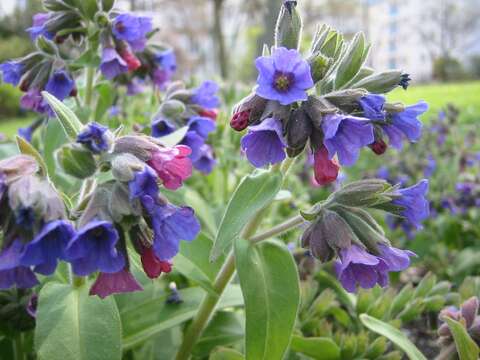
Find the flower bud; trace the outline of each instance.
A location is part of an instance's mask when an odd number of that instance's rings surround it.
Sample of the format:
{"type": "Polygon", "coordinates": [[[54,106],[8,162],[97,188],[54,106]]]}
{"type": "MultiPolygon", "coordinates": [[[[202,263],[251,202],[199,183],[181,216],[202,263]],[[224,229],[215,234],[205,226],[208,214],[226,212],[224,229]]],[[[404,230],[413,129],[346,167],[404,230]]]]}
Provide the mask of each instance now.
{"type": "Polygon", "coordinates": [[[379,138],[380,139],[377,139],[371,144],[369,146],[373,152],[377,155],[381,155],[385,153],[388,147],[388,146],[383,139],[379,138]]]}
{"type": "Polygon", "coordinates": [[[336,180],[337,179],[340,167],[336,159],[329,159],[327,150],[323,145],[315,151],[314,156],[314,174],[316,182],[320,185],[326,185],[336,180]]]}
{"type": "Polygon", "coordinates": [[[248,127],[250,114],[250,110],[246,110],[244,111],[238,112],[234,114],[230,122],[230,126],[235,130],[238,131],[242,131],[246,128],[248,127]]]}
{"type": "Polygon", "coordinates": [[[357,242],[359,241],[352,230],[342,217],[337,214],[336,212],[328,210],[323,210],[318,218],[305,232],[302,237],[302,247],[306,248],[308,247],[314,256],[324,263],[332,259],[336,251],[350,247],[353,242],[357,242]]]}
{"type": "Polygon", "coordinates": [[[120,56],[126,63],[129,71],[134,71],[141,67],[141,63],[139,59],[135,56],[135,54],[130,51],[127,46],[120,48],[118,52],[120,56]]]}
{"type": "Polygon", "coordinates": [[[290,49],[299,49],[302,29],[302,20],[296,8],[297,1],[287,1],[289,0],[283,2],[277,21],[275,31],[275,47],[284,47],[290,49]]]}
{"type": "Polygon", "coordinates": [[[474,296],[465,301],[461,306],[461,312],[462,316],[465,320],[467,329],[471,327],[477,315],[478,310],[479,306],[479,302],[478,298],[474,296]]]}
{"type": "Polygon", "coordinates": [[[34,174],[39,170],[39,166],[33,157],[26,155],[17,155],[1,160],[0,163],[0,172],[6,177],[6,181],[7,185],[20,178],[34,174]]]}
{"type": "Polygon", "coordinates": [[[133,155],[144,162],[150,160],[152,152],[159,148],[149,137],[145,136],[135,136],[127,135],[129,136],[124,136],[117,139],[114,144],[113,152],[117,154],[124,153],[128,153],[133,155]]]}
{"type": "Polygon", "coordinates": [[[304,110],[301,108],[295,110],[290,113],[290,117],[287,123],[286,133],[287,142],[288,146],[295,149],[300,148],[304,148],[305,145],[312,132],[312,125],[311,121],[304,110]]]}
{"type": "Polygon", "coordinates": [[[209,118],[214,121],[216,121],[218,114],[218,110],[212,109],[202,109],[199,113],[200,116],[209,118]]]}
{"type": "Polygon", "coordinates": [[[366,207],[376,205],[382,203],[388,203],[392,199],[384,194],[391,187],[385,180],[379,179],[369,179],[367,180],[361,180],[345,185],[344,187],[333,194],[334,201],[339,204],[354,207],[366,207]]]}
{"type": "Polygon", "coordinates": [[[322,129],[321,124],[323,115],[336,112],[337,110],[332,104],[327,101],[322,97],[319,97],[314,95],[310,95],[307,101],[302,104],[302,106],[307,113],[311,120],[314,127],[320,130],[322,129]]]}
{"type": "Polygon", "coordinates": [[[123,182],[129,182],[134,179],[136,171],[140,171],[145,167],[144,163],[135,156],[130,153],[122,153],[114,157],[111,163],[112,167],[112,174],[118,181],[123,182]]]}
{"type": "Polygon", "coordinates": [[[96,163],[92,153],[83,147],[76,144],[71,144],[62,147],[57,153],[57,159],[59,163],[67,174],[76,177],[80,179],[84,179],[91,176],[95,173],[96,169],[96,163]]]}
{"type": "Polygon", "coordinates": [[[331,64],[331,60],[320,53],[318,51],[317,53],[311,56],[308,60],[311,70],[312,78],[314,82],[315,83],[316,83],[321,80],[322,80],[325,75],[331,64]]]}
{"type": "Polygon", "coordinates": [[[347,112],[351,112],[358,108],[358,101],[361,97],[366,95],[368,93],[361,89],[354,89],[356,90],[346,89],[348,90],[343,90],[330,93],[325,95],[325,99],[337,107],[347,112]]]}
{"type": "Polygon", "coordinates": [[[161,104],[159,111],[167,117],[172,118],[179,116],[183,113],[184,113],[186,109],[184,103],[178,100],[168,100],[161,104]]]}
{"type": "Polygon", "coordinates": [[[358,89],[364,89],[371,93],[378,94],[382,94],[387,93],[398,87],[402,79],[402,72],[398,70],[390,70],[370,75],[364,78],[353,85],[352,87],[358,89]]]}
{"type": "Polygon", "coordinates": [[[55,55],[58,51],[56,46],[55,43],[47,39],[43,36],[38,36],[36,40],[36,47],[41,51],[49,55],[55,55]]]}
{"type": "Polygon", "coordinates": [[[130,193],[127,185],[119,183],[116,183],[112,188],[110,200],[108,206],[109,211],[114,221],[118,223],[122,222],[126,216],[137,216],[141,215],[141,206],[138,201],[131,201],[130,197],[130,193]]]}
{"type": "Polygon", "coordinates": [[[233,114],[249,111],[248,125],[249,124],[255,123],[261,119],[268,101],[260,97],[253,92],[243,99],[234,107],[233,114]]]}

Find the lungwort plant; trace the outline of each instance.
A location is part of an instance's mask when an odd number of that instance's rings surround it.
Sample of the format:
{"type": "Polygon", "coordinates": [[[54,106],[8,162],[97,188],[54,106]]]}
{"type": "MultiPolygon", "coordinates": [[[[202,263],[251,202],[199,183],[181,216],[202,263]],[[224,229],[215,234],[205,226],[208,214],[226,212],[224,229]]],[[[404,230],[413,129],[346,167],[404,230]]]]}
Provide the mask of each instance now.
{"type": "Polygon", "coordinates": [[[297,186],[295,161],[301,156],[313,156],[313,174],[318,186],[335,182],[342,167],[354,166],[366,147],[381,155],[390,146],[401,151],[403,143],[420,139],[422,125],[418,118],[428,108],[424,102],[408,106],[386,101],[385,94],[398,87],[408,88],[409,75],[397,70],[377,72],[366,66],[370,46],[361,32],[348,42],[340,32],[326,25],[318,27],[310,47],[304,51],[301,20],[296,1],[284,1],[276,24],[275,41],[254,63],[259,75],[254,89],[233,108],[229,129],[220,108],[219,86],[210,80],[192,88],[171,79],[176,69],[175,55],[168,46],[151,43],[155,31],[151,18],[117,11],[113,1],[44,0],[45,13],[37,14],[29,31],[37,50],[23,58],[1,64],[3,79],[25,91],[21,105],[40,113],[40,118],[16,137],[18,151],[0,162],[1,229],[0,278],[2,315],[1,350],[20,358],[31,353],[42,359],[198,358],[225,359],[387,359],[400,358],[402,352],[414,360],[425,358],[398,328],[426,309],[437,312],[445,303],[450,286],[427,279],[414,289],[409,285],[399,292],[381,289],[389,285],[390,275],[406,269],[417,254],[393,246],[372,213],[381,211],[403,219],[417,229],[429,214],[427,179],[408,187],[378,179],[366,179],[346,184],[314,203],[297,202],[308,190],[297,186]],[[217,128],[225,138],[243,131],[239,149],[229,155],[219,147],[215,158],[212,137],[217,128]],[[315,284],[305,281],[298,255],[314,269],[315,284]],[[256,169],[245,175],[247,159],[256,169]]]}

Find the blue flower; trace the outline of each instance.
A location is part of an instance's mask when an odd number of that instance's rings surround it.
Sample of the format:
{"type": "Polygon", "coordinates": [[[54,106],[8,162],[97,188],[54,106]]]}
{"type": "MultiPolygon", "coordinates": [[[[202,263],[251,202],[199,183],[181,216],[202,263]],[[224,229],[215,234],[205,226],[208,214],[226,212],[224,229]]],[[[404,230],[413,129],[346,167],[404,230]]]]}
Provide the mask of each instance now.
{"type": "Polygon", "coordinates": [[[286,157],[285,152],[286,144],[283,135],[283,131],[281,122],[273,118],[264,119],[259,125],[250,126],[247,134],[241,140],[241,146],[249,161],[256,167],[262,167],[269,164],[274,164],[282,161],[286,157]]]}
{"type": "Polygon", "coordinates": [[[122,58],[114,48],[108,47],[104,47],[102,53],[102,57],[100,67],[101,73],[108,79],[112,79],[119,75],[128,71],[128,66],[126,62],[122,58]]]}
{"type": "Polygon", "coordinates": [[[116,247],[119,240],[119,234],[111,222],[103,221],[93,220],[79,230],[70,242],[66,250],[66,254],[68,261],[72,264],[73,272],[79,276],[86,276],[96,271],[100,271],[106,273],[115,273],[123,269],[126,261],[124,256],[116,247]]]}
{"type": "Polygon", "coordinates": [[[152,136],[156,137],[160,137],[165,136],[175,131],[176,130],[176,126],[167,119],[165,118],[156,118],[158,119],[154,119],[151,125],[152,131],[151,129],[152,136]]]}
{"type": "Polygon", "coordinates": [[[190,207],[177,207],[170,204],[162,205],[152,203],[146,208],[150,214],[153,226],[154,234],[153,247],[155,254],[159,260],[164,261],[171,259],[179,252],[179,244],[181,240],[191,241],[196,238],[200,230],[200,225],[193,211],[190,207]]]}
{"type": "Polygon", "coordinates": [[[145,168],[141,171],[136,172],[134,179],[129,182],[130,197],[131,199],[140,198],[141,201],[146,195],[154,200],[158,198],[159,187],[158,186],[158,178],[154,170],[149,166],[145,164],[145,168]]]}
{"type": "Polygon", "coordinates": [[[146,41],[146,35],[152,31],[152,20],[150,17],[138,16],[128,13],[124,13],[115,17],[112,28],[114,36],[119,40],[123,40],[128,42],[134,51],[140,51],[144,49],[146,41]]]}
{"type": "Polygon", "coordinates": [[[180,143],[180,144],[188,146],[191,150],[189,157],[193,163],[194,162],[197,161],[201,156],[201,148],[205,143],[205,139],[199,135],[196,131],[188,131],[185,136],[180,143]]]}
{"type": "Polygon", "coordinates": [[[220,104],[220,100],[217,95],[217,93],[219,90],[219,86],[215,82],[211,81],[204,81],[199,87],[195,89],[193,94],[191,98],[191,102],[200,106],[204,108],[210,109],[217,108],[220,104]]]}
{"type": "Polygon", "coordinates": [[[33,134],[33,130],[34,130],[32,126],[24,127],[18,129],[17,132],[18,136],[22,137],[24,139],[29,142],[31,142],[33,134]]]}
{"type": "Polygon", "coordinates": [[[373,120],[384,120],[386,115],[384,109],[385,97],[382,95],[372,94],[368,94],[368,95],[361,97],[358,101],[364,113],[364,117],[373,120]]]}
{"type": "Polygon", "coordinates": [[[25,249],[20,261],[23,266],[35,266],[34,271],[44,275],[50,275],[55,271],[58,259],[66,260],[65,250],[69,242],[75,234],[75,231],[69,222],[62,220],[56,220],[50,222],[43,226],[42,230],[35,237],[32,241],[25,246],[25,249]]]}
{"type": "Polygon", "coordinates": [[[82,144],[95,154],[98,154],[109,149],[110,145],[110,140],[107,132],[108,128],[99,124],[95,122],[90,122],[86,127],[77,137],[77,142],[82,144]]]}
{"type": "Polygon", "coordinates": [[[6,62],[1,64],[0,67],[0,71],[2,71],[3,77],[3,81],[7,83],[9,83],[15,86],[19,83],[22,76],[24,72],[24,65],[19,62],[13,61],[8,61],[6,62]]]}
{"type": "Polygon", "coordinates": [[[174,51],[172,49],[168,49],[168,50],[163,51],[156,54],[154,58],[156,63],[164,70],[170,72],[168,73],[172,74],[175,72],[177,67],[176,58],[174,51]]]}
{"type": "Polygon", "coordinates": [[[366,119],[345,115],[331,114],[324,117],[322,123],[322,127],[324,134],[324,144],[328,151],[330,159],[336,154],[341,165],[349,166],[354,164],[358,158],[360,149],[374,142],[374,130],[372,124],[366,119]]]}
{"type": "Polygon", "coordinates": [[[35,275],[29,267],[22,266],[20,263],[20,259],[23,253],[24,246],[21,241],[17,239],[12,242],[8,247],[4,248],[0,254],[0,289],[8,289],[15,285],[19,288],[30,288],[38,284],[38,280],[36,279],[35,275]]]}
{"type": "Polygon", "coordinates": [[[398,149],[402,149],[402,142],[403,138],[407,138],[411,142],[415,142],[421,137],[422,129],[422,124],[417,118],[428,110],[428,103],[421,101],[415,105],[406,107],[404,111],[399,113],[395,113],[391,115],[391,121],[386,123],[383,127],[383,129],[388,136],[392,146],[398,149]]]}
{"type": "Polygon", "coordinates": [[[34,40],[39,36],[43,36],[48,39],[52,40],[54,36],[55,35],[48,31],[48,30],[46,26],[45,26],[47,21],[49,20],[50,14],[48,13],[38,13],[33,16],[33,26],[25,30],[29,32],[31,39],[34,40]]]}
{"type": "Polygon", "coordinates": [[[205,144],[199,149],[201,154],[199,158],[194,162],[193,163],[194,168],[200,171],[205,174],[210,174],[217,163],[217,162],[213,154],[213,152],[212,147],[207,144],[205,144]]]}
{"type": "Polygon", "coordinates": [[[194,131],[200,136],[204,139],[206,139],[207,138],[209,133],[214,131],[216,127],[216,123],[212,120],[210,118],[198,116],[194,116],[189,119],[188,123],[189,131],[194,131]]]}
{"type": "Polygon", "coordinates": [[[400,206],[404,208],[400,214],[404,217],[414,226],[418,229],[422,229],[421,222],[429,217],[429,203],[426,197],[428,190],[428,180],[424,179],[415,185],[407,188],[397,190],[396,194],[401,196],[400,197],[392,201],[392,204],[400,206]]]}
{"type": "Polygon", "coordinates": [[[55,96],[58,100],[63,100],[69,96],[74,88],[75,84],[68,73],[63,70],[58,70],[60,71],[55,71],[49,79],[44,89],[49,93],[55,96]]]}
{"type": "Polygon", "coordinates": [[[258,86],[256,90],[256,94],[265,99],[274,100],[278,101],[283,105],[287,105],[299,101],[307,100],[308,95],[306,91],[314,86],[311,74],[310,65],[303,59],[298,51],[293,49],[289,50],[283,47],[275,49],[271,56],[263,56],[256,59],[255,64],[259,74],[257,80],[258,86]]]}

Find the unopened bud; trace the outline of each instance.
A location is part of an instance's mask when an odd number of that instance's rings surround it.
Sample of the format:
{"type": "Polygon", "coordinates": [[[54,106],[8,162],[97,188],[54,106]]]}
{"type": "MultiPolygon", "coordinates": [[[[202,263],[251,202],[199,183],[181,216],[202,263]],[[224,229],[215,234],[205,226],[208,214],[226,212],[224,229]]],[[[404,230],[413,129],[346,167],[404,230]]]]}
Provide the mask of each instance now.
{"type": "Polygon", "coordinates": [[[382,94],[387,93],[398,87],[402,78],[402,72],[398,70],[390,70],[370,75],[366,77],[351,86],[357,89],[361,88],[366,90],[371,93],[378,94],[382,94]]]}
{"type": "Polygon", "coordinates": [[[214,121],[217,119],[218,114],[218,110],[212,109],[202,109],[199,113],[200,116],[209,118],[214,121]]]}
{"type": "Polygon", "coordinates": [[[253,92],[239,102],[235,106],[233,110],[233,115],[242,112],[249,111],[249,117],[248,122],[249,124],[254,123],[260,120],[264,112],[266,106],[268,102],[267,100],[260,97],[253,92]]]}
{"type": "Polygon", "coordinates": [[[336,203],[343,205],[354,207],[367,207],[383,203],[387,203],[391,201],[391,198],[385,195],[385,191],[391,187],[385,180],[379,179],[369,179],[367,180],[361,180],[348,184],[341,189],[334,193],[333,198],[336,203]]]}
{"type": "Polygon", "coordinates": [[[306,143],[312,132],[312,125],[311,121],[304,110],[301,108],[291,111],[289,119],[287,123],[286,132],[287,143],[289,147],[294,148],[304,148],[306,143]]]}
{"type": "Polygon", "coordinates": [[[112,166],[112,174],[118,181],[127,183],[134,179],[135,175],[135,172],[140,171],[144,168],[145,164],[135,156],[130,153],[121,153],[123,154],[116,155],[111,162],[112,166]]]}
{"type": "Polygon", "coordinates": [[[59,163],[67,174],[76,177],[80,179],[84,179],[91,176],[95,173],[96,169],[96,163],[92,153],[86,149],[82,146],[77,144],[72,144],[64,146],[59,150],[57,154],[57,158],[59,163]]]}
{"type": "Polygon", "coordinates": [[[388,146],[383,139],[377,139],[371,144],[369,146],[373,152],[377,155],[381,155],[385,153],[388,147],[388,146]]]}
{"type": "Polygon", "coordinates": [[[290,49],[297,49],[299,48],[302,30],[302,20],[296,8],[297,1],[284,1],[283,7],[282,5],[277,21],[275,32],[275,47],[284,47],[290,49]]]}
{"type": "Polygon", "coordinates": [[[145,136],[130,136],[124,136],[116,139],[114,144],[113,153],[119,154],[122,153],[128,153],[133,155],[139,159],[143,161],[147,161],[151,159],[151,153],[159,148],[149,137],[145,136]]]}
{"type": "Polygon", "coordinates": [[[363,96],[368,93],[361,89],[350,90],[352,89],[346,89],[348,90],[343,90],[330,93],[325,95],[325,99],[329,101],[330,103],[343,110],[347,112],[351,112],[358,108],[358,100],[363,96]]]}
{"type": "Polygon", "coordinates": [[[477,315],[478,310],[479,306],[479,302],[478,298],[474,296],[465,301],[461,306],[461,312],[462,316],[465,320],[467,329],[472,325],[477,315]]]}
{"type": "Polygon", "coordinates": [[[138,201],[131,201],[128,186],[117,182],[113,187],[108,206],[109,211],[114,221],[118,223],[124,221],[124,218],[132,215],[137,216],[141,215],[141,207],[138,201]]]}
{"type": "Polygon", "coordinates": [[[246,128],[248,127],[250,114],[250,110],[246,110],[244,111],[238,112],[234,114],[230,122],[230,126],[235,130],[238,131],[242,131],[246,128]]]}
{"type": "Polygon", "coordinates": [[[323,145],[317,149],[314,154],[314,174],[316,182],[320,185],[326,185],[333,182],[337,179],[340,167],[338,163],[335,159],[329,159],[327,150],[323,145]]]}
{"type": "Polygon", "coordinates": [[[172,118],[174,118],[181,115],[181,114],[185,112],[186,108],[183,102],[182,102],[178,100],[166,100],[160,107],[159,112],[160,112],[167,117],[172,118]]]}
{"type": "Polygon", "coordinates": [[[129,71],[134,71],[141,67],[141,62],[126,46],[119,49],[119,54],[121,57],[126,63],[129,71]]]}
{"type": "Polygon", "coordinates": [[[316,83],[323,79],[325,75],[331,64],[331,60],[325,56],[320,53],[316,53],[309,58],[308,61],[310,65],[312,78],[315,84],[316,83]]]}
{"type": "Polygon", "coordinates": [[[43,52],[49,55],[54,55],[57,53],[57,49],[55,43],[45,38],[45,37],[41,35],[37,37],[36,42],[36,47],[43,52]]]}

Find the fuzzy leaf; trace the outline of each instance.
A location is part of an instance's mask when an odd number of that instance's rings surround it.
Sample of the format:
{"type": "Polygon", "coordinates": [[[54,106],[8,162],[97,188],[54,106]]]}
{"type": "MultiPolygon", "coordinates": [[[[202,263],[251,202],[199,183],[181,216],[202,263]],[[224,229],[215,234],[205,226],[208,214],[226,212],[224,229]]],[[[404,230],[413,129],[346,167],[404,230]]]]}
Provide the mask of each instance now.
{"type": "Polygon", "coordinates": [[[479,348],[472,338],[469,335],[464,325],[457,321],[446,316],[442,318],[447,324],[453,336],[458,354],[460,360],[474,360],[478,359],[479,355],[479,348]]]}
{"type": "Polygon", "coordinates": [[[48,174],[48,170],[45,161],[39,152],[27,141],[23,138],[19,136],[16,136],[16,140],[19,151],[23,154],[32,156],[37,162],[40,168],[41,175],[43,176],[47,176],[48,174]]]}
{"type": "Polygon", "coordinates": [[[340,349],[336,343],[332,339],[325,337],[318,337],[306,338],[299,336],[292,336],[291,348],[294,352],[298,352],[308,356],[313,359],[318,360],[333,360],[340,359],[340,349]]]}
{"type": "Polygon", "coordinates": [[[66,135],[72,140],[76,140],[77,136],[81,130],[83,126],[79,119],[77,117],[74,112],[65,105],[54,96],[45,91],[42,91],[42,95],[52,108],[61,124],[64,130],[66,135]]]}

